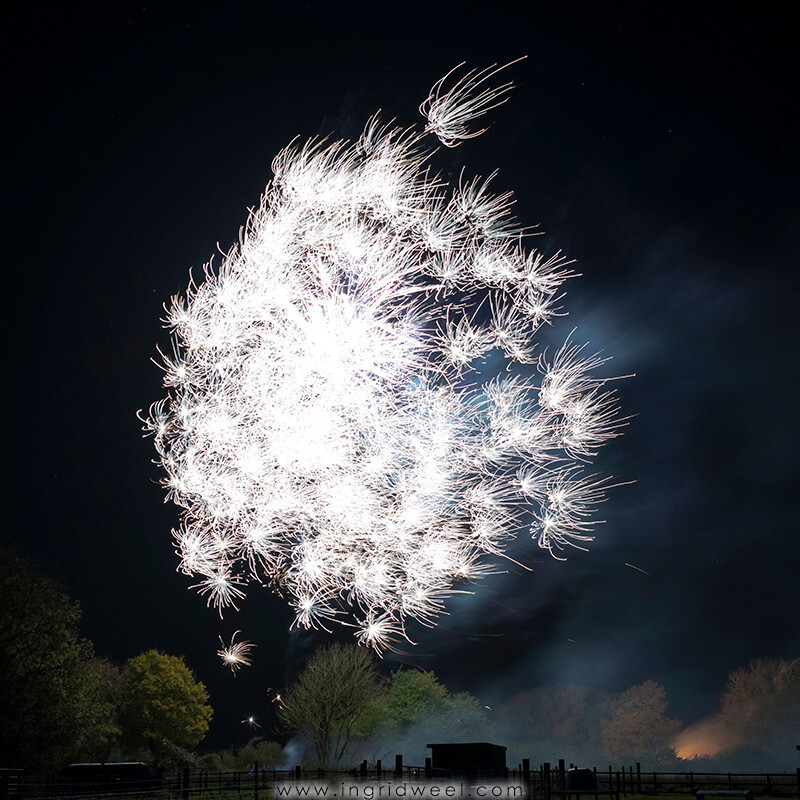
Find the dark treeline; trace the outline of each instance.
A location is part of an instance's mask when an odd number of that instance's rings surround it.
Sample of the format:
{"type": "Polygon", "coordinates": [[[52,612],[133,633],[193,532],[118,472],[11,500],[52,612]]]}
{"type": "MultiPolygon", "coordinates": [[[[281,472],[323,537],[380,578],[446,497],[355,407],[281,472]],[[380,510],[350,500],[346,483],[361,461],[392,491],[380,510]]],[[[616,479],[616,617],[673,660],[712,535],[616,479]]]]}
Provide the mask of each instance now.
{"type": "Polygon", "coordinates": [[[80,609],[55,582],[37,572],[15,553],[0,552],[0,714],[0,767],[51,771],[73,761],[143,760],[167,765],[182,762],[207,733],[212,713],[205,686],[197,680],[182,658],[152,650],[134,657],[122,666],[95,657],[92,644],[79,636],[80,609]]]}
{"type": "Polygon", "coordinates": [[[337,643],[317,649],[279,700],[277,742],[254,737],[245,747],[199,756],[193,751],[206,735],[213,714],[206,689],[181,658],[150,650],[119,665],[95,657],[91,643],[79,637],[80,608],[61,588],[13,553],[3,552],[0,565],[0,767],[55,770],[72,761],[142,760],[163,767],[194,766],[214,771],[245,770],[256,760],[266,769],[308,766],[348,767],[363,762],[387,761],[402,752],[409,764],[423,764],[431,741],[493,741],[507,746],[509,765],[528,758],[537,763],[564,758],[583,765],[639,763],[649,771],[782,771],[794,769],[796,737],[800,729],[800,660],[759,660],[731,671],[716,714],[688,727],[670,715],[666,689],[651,679],[619,693],[585,685],[521,688],[490,709],[469,693],[451,693],[432,672],[402,668],[386,674],[370,649],[337,643]]]}

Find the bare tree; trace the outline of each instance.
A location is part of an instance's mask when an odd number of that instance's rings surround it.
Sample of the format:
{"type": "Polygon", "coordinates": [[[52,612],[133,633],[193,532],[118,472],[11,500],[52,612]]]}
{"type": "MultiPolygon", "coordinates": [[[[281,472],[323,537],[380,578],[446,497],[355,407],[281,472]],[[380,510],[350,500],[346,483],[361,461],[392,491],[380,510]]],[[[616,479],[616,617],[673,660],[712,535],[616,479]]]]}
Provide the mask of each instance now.
{"type": "Polygon", "coordinates": [[[757,713],[767,699],[775,693],[778,677],[786,667],[788,662],[772,659],[756,659],[746,666],[735,669],[729,675],[725,691],[722,698],[722,715],[732,720],[743,721],[757,713]]]}
{"type": "Polygon", "coordinates": [[[669,765],[676,757],[672,742],[682,728],[678,720],[667,717],[667,696],[663,686],[651,680],[629,688],[611,703],[612,717],[602,723],[602,737],[605,754],[610,758],[626,760],[646,759],[660,765],[669,765]]]}
{"type": "Polygon", "coordinates": [[[794,742],[796,733],[800,728],[800,658],[792,660],[759,659],[730,673],[722,699],[719,720],[728,737],[736,746],[729,753],[729,757],[748,762],[754,768],[765,769],[774,764],[781,764],[789,742],[794,742]]]}
{"type": "Polygon", "coordinates": [[[309,660],[294,684],[284,693],[278,713],[279,719],[288,731],[302,735],[314,746],[318,763],[322,766],[338,764],[347,751],[348,746],[355,737],[368,734],[374,724],[376,703],[383,690],[372,652],[364,648],[335,643],[318,649],[309,660]]]}

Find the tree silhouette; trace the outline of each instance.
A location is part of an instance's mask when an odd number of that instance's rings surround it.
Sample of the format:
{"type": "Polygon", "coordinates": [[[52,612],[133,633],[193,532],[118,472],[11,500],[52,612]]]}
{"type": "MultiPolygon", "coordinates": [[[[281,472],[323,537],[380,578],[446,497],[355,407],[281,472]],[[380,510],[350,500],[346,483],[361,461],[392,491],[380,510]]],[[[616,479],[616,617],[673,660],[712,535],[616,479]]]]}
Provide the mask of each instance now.
{"type": "Polygon", "coordinates": [[[79,638],[80,609],[55,582],[39,573],[16,554],[4,550],[0,555],[0,718],[0,764],[53,770],[73,759],[105,749],[116,734],[112,721],[113,709],[107,696],[103,666],[93,659],[91,643],[79,638]]]}

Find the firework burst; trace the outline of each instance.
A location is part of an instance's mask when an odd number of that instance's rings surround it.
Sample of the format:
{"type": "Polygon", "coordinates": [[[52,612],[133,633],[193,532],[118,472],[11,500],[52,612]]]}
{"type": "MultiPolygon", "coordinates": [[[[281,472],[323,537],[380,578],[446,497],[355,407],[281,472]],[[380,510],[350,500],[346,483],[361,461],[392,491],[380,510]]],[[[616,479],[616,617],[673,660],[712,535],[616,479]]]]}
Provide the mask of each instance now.
{"type": "Polygon", "coordinates": [[[233,673],[234,673],[243,666],[249,666],[253,663],[249,655],[255,645],[247,641],[236,642],[235,638],[241,631],[237,630],[232,636],[230,644],[226,646],[220,636],[221,649],[217,653],[225,665],[230,667],[233,673]]]}
{"type": "MultiPolygon", "coordinates": [[[[592,539],[591,514],[603,497],[604,480],[581,474],[600,444],[619,433],[615,398],[593,371],[605,360],[568,341],[550,360],[535,352],[534,335],[556,313],[560,286],[571,274],[566,259],[526,248],[525,231],[513,221],[511,192],[493,194],[490,180],[462,178],[451,188],[429,167],[428,132],[450,147],[470,137],[469,122],[505,101],[510,83],[493,90],[486,83],[499,69],[495,67],[438,82],[421,108],[428,119],[425,129],[401,129],[372,117],[357,143],[313,141],[288,147],[273,160],[274,178],[234,248],[216,270],[207,264],[204,281],[173,300],[165,320],[173,332],[174,353],[162,358],[168,397],[153,405],[144,421],[159,453],[168,497],[186,510],[175,538],[183,572],[197,576],[197,588],[219,609],[238,602],[248,581],[269,582],[294,608],[298,625],[329,630],[336,624],[354,625],[356,638],[380,651],[405,635],[409,618],[431,626],[458,584],[483,576],[521,529],[554,554],[592,539]],[[491,354],[509,360],[500,377],[471,385],[470,372],[491,354]]],[[[248,660],[243,641],[219,652],[234,669],[248,660]]]]}

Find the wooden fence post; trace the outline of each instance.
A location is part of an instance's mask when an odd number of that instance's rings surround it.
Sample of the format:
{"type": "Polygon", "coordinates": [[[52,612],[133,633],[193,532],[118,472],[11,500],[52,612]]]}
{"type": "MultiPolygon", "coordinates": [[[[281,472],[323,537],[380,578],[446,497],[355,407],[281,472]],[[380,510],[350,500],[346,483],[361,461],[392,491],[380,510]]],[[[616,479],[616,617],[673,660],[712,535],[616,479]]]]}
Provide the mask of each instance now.
{"type": "Polygon", "coordinates": [[[257,760],[254,763],[254,800],[258,800],[259,786],[259,764],[257,760]]]}
{"type": "Polygon", "coordinates": [[[530,760],[525,757],[522,761],[522,774],[523,790],[525,793],[526,800],[531,800],[532,796],[532,792],[530,768],[530,760]]]}
{"type": "Polygon", "coordinates": [[[381,783],[382,777],[382,762],[380,758],[376,762],[376,773],[377,781],[381,783]]]}
{"type": "Polygon", "coordinates": [[[640,762],[636,762],[637,784],[637,793],[642,795],[641,767],[640,762]]]}
{"type": "Polygon", "coordinates": [[[182,800],[188,800],[189,796],[189,789],[190,771],[188,767],[187,767],[182,770],[182,800]]]}
{"type": "Polygon", "coordinates": [[[395,755],[395,780],[402,780],[403,774],[403,758],[402,754],[395,755]]]}
{"type": "Polygon", "coordinates": [[[543,777],[545,800],[551,800],[551,786],[550,763],[546,761],[543,765],[543,777]]]}

